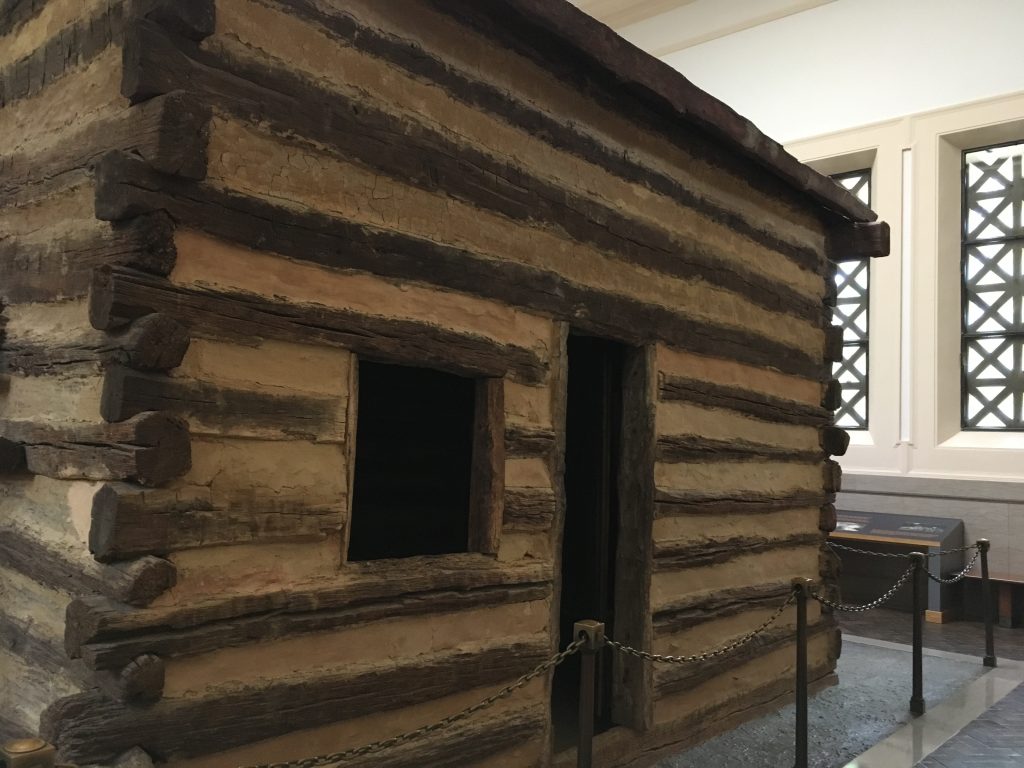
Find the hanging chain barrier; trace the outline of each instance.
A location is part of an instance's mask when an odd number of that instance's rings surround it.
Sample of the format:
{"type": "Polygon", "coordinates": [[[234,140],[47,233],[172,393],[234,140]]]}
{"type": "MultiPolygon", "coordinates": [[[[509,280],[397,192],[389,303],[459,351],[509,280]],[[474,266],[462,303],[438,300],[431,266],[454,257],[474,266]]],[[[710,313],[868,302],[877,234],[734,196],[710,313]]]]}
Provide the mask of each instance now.
{"type": "MultiPolygon", "coordinates": [[[[909,553],[895,553],[879,552],[861,549],[840,544],[830,540],[828,540],[828,546],[833,549],[847,551],[870,556],[879,557],[910,559],[909,553]]],[[[925,553],[925,557],[929,558],[966,552],[973,550],[978,550],[978,544],[973,544],[966,546],[930,552],[925,553]]]]}
{"type": "Polygon", "coordinates": [[[981,555],[981,551],[977,550],[970,561],[963,570],[959,572],[954,576],[947,578],[942,578],[926,571],[928,578],[937,583],[949,585],[957,583],[964,579],[970,574],[981,555]]]}
{"type": "Polygon", "coordinates": [[[605,643],[620,653],[657,663],[678,664],[689,664],[703,662],[721,656],[726,655],[747,644],[766,631],[771,625],[775,623],[788,607],[794,603],[796,599],[795,593],[791,593],[788,597],[773,613],[767,620],[750,632],[725,645],[699,653],[685,656],[663,655],[652,653],[631,647],[607,637],[605,643]]]}
{"type": "Polygon", "coordinates": [[[363,746],[340,752],[284,762],[250,765],[245,768],[319,768],[375,753],[394,747],[447,728],[489,707],[527,685],[528,683],[553,669],[578,652],[586,643],[586,639],[577,639],[563,650],[555,654],[509,685],[479,702],[443,719],[416,729],[363,746]]]}
{"type": "MultiPolygon", "coordinates": [[[[988,564],[989,541],[981,538],[975,545],[934,553],[930,556],[976,550],[964,570],[949,578],[941,578],[928,572],[926,555],[917,551],[908,555],[870,552],[829,542],[836,549],[888,557],[909,557],[912,564],[884,594],[867,604],[853,605],[830,600],[814,589],[812,579],[794,578],[789,596],[756,628],[727,643],[692,655],[663,655],[635,648],[606,636],[604,624],[593,619],[574,624],[574,641],[508,685],[484,699],[438,721],[361,747],[294,760],[250,765],[245,768],[321,768],[338,765],[408,743],[446,729],[503,700],[575,655],[580,657],[579,723],[576,768],[592,768],[598,655],[606,645],[617,653],[655,663],[684,665],[701,663],[725,656],[754,641],[779,620],[789,607],[795,605],[796,689],[795,768],[808,768],[808,645],[809,633],[807,603],[811,598],[836,611],[865,612],[885,604],[909,581],[913,578],[913,655],[911,713],[922,714],[925,710],[923,691],[923,622],[926,606],[928,578],[945,586],[958,583],[968,576],[980,559],[986,638],[983,664],[993,668],[997,663],[994,647],[992,593],[988,564]]],[[[34,768],[53,768],[54,747],[39,739],[23,739],[0,744],[0,766],[34,768]]]]}
{"type": "Polygon", "coordinates": [[[813,590],[809,595],[824,605],[837,611],[848,612],[865,612],[878,607],[890,600],[915,572],[915,566],[911,565],[899,578],[892,587],[875,600],[862,605],[854,605],[831,601],[813,590]]]}

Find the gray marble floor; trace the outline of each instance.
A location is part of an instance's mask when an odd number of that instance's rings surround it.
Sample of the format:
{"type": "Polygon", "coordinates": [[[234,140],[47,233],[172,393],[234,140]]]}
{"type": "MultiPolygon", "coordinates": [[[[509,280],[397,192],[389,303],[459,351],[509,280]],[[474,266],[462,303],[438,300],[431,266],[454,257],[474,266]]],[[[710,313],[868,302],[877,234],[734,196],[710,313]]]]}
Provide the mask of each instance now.
{"type": "MultiPolygon", "coordinates": [[[[824,691],[812,699],[809,716],[810,765],[814,768],[840,768],[911,720],[909,710],[911,657],[908,649],[861,643],[849,636],[844,639],[843,653],[838,666],[839,685],[824,691]]],[[[793,736],[794,708],[790,705],[685,752],[662,761],[658,768],[731,768],[735,766],[756,766],[760,768],[790,768],[793,764],[793,736]]],[[[986,671],[978,659],[925,656],[925,697],[930,707],[935,705],[986,671]]]]}

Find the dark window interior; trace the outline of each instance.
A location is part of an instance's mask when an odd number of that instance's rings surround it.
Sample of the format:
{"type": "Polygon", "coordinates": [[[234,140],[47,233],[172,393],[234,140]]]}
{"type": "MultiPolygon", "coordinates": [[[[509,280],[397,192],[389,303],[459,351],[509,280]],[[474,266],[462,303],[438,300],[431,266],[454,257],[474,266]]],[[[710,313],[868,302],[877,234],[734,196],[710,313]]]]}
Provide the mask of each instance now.
{"type": "Polygon", "coordinates": [[[429,369],[360,361],[354,490],[348,560],[360,561],[468,551],[468,539],[475,381],[429,369]]]}

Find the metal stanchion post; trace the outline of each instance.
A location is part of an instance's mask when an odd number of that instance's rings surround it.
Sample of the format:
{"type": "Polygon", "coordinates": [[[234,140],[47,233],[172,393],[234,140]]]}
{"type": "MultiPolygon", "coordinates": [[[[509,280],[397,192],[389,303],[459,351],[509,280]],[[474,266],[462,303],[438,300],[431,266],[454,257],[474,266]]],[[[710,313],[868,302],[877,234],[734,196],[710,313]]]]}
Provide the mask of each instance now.
{"type": "Polygon", "coordinates": [[[913,714],[919,715],[925,713],[925,701],[923,695],[923,623],[927,585],[926,558],[924,554],[919,552],[914,552],[910,554],[914,570],[912,581],[913,593],[913,689],[910,704],[910,709],[913,714]]]}
{"type": "Polygon", "coordinates": [[[797,632],[796,643],[796,681],[795,704],[796,713],[795,734],[795,768],[807,768],[808,764],[808,672],[807,649],[807,604],[811,580],[797,577],[792,583],[796,599],[796,628],[797,632]]]}
{"type": "Polygon", "coordinates": [[[577,768],[592,768],[592,762],[595,707],[595,686],[596,658],[605,641],[605,628],[603,623],[589,620],[575,623],[573,633],[574,639],[585,639],[585,643],[580,650],[580,685],[577,768]]]}
{"type": "Polygon", "coordinates": [[[997,665],[994,646],[994,616],[988,558],[990,543],[989,539],[979,539],[976,544],[978,549],[981,563],[981,578],[983,609],[985,628],[985,654],[983,664],[988,667],[993,667],[997,665]]]}

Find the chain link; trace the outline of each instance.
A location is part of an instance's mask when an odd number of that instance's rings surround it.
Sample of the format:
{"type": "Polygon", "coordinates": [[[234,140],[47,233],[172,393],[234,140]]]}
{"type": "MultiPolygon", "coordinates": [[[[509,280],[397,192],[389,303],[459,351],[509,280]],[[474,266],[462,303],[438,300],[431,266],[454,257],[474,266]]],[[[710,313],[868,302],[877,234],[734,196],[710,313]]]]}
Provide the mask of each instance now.
{"type": "MultiPolygon", "coordinates": [[[[899,558],[909,558],[909,553],[891,553],[870,551],[843,545],[830,540],[827,542],[830,548],[878,557],[899,558]]],[[[965,552],[973,549],[977,550],[977,544],[962,547],[925,553],[925,557],[934,557],[965,552]]]]}
{"type": "Polygon", "coordinates": [[[899,578],[891,588],[878,598],[871,602],[863,605],[853,605],[833,602],[815,592],[811,592],[811,596],[822,604],[835,610],[846,612],[864,612],[880,606],[892,598],[914,573],[914,566],[910,566],[899,578]]]}
{"type": "Polygon", "coordinates": [[[973,569],[980,556],[980,549],[974,555],[966,567],[955,576],[950,578],[943,578],[936,576],[929,572],[927,574],[929,579],[937,583],[944,584],[953,584],[957,583],[966,577],[973,569]]]}
{"type": "Polygon", "coordinates": [[[697,654],[686,656],[660,655],[637,649],[618,642],[610,638],[606,638],[607,645],[622,653],[653,662],[675,664],[685,664],[701,662],[727,654],[751,641],[770,627],[796,599],[795,591],[775,611],[766,621],[752,631],[732,642],[720,647],[697,654]]]}
{"type": "Polygon", "coordinates": [[[285,762],[252,765],[245,768],[319,768],[381,751],[416,739],[451,726],[492,705],[523,687],[533,680],[559,665],[578,651],[587,642],[582,638],[576,640],[562,651],[549,658],[511,684],[483,700],[441,720],[404,733],[363,746],[336,753],[317,756],[285,762]]]}

